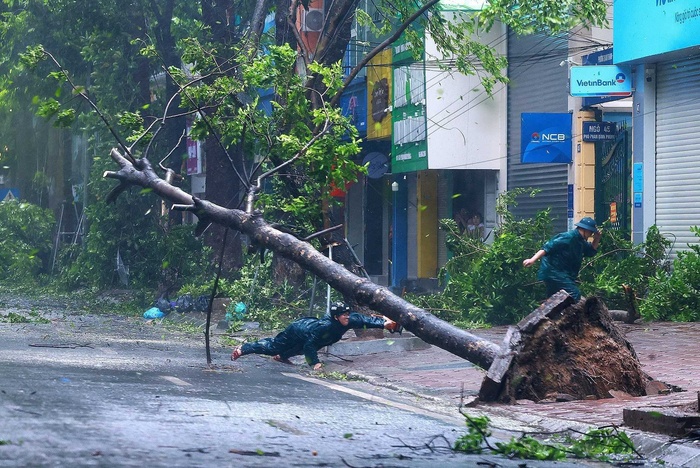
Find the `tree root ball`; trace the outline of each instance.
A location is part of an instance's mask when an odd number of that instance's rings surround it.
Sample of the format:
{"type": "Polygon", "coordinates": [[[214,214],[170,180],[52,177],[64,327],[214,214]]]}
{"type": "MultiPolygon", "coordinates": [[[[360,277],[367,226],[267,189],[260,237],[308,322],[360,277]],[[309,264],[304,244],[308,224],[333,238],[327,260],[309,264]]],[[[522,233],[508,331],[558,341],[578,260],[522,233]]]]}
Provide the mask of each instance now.
{"type": "Polygon", "coordinates": [[[500,362],[501,372],[491,372],[500,365],[495,361],[482,386],[479,398],[483,401],[496,401],[508,403],[523,399],[536,401],[610,398],[610,391],[624,392],[633,396],[644,396],[646,385],[652,379],[644,372],[633,348],[614,323],[603,301],[596,297],[591,297],[566,307],[538,309],[512,329],[504,344],[503,356],[507,356],[505,365],[500,362]]]}

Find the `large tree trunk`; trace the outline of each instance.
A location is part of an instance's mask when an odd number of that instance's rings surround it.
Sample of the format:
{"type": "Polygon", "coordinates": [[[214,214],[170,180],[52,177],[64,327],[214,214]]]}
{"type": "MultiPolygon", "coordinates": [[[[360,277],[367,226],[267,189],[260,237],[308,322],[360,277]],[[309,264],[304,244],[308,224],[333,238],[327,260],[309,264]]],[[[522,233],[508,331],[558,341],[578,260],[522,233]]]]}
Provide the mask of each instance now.
{"type": "Polygon", "coordinates": [[[293,261],[322,279],[345,297],[353,297],[356,301],[398,322],[407,330],[426,341],[485,368],[490,366],[499,351],[499,346],[456,327],[411,304],[394,294],[386,288],[378,285],[365,278],[356,276],[341,265],[329,259],[310,244],[270,226],[259,213],[247,213],[241,210],[224,208],[205,200],[197,199],[179,188],[167,183],[156,174],[147,159],[136,160],[134,164],[120,154],[118,150],[112,149],[111,156],[122,168],[116,172],[106,172],[105,177],[118,179],[124,185],[135,185],[150,189],[160,197],[196,214],[202,224],[212,223],[228,227],[248,236],[258,246],[274,252],[293,261]]]}
{"type": "Polygon", "coordinates": [[[539,400],[564,393],[573,398],[607,397],[611,389],[642,396],[650,378],[643,373],[634,351],[615,326],[604,304],[595,297],[572,305],[573,300],[563,291],[554,295],[539,308],[510,330],[503,347],[453,326],[395,295],[389,290],[353,273],[324,255],[310,244],[270,226],[258,212],[250,213],[241,210],[224,208],[208,201],[196,198],[160,179],[146,159],[136,160],[133,164],[114,149],[110,155],[122,168],[116,172],[106,172],[105,177],[117,179],[123,184],[148,188],[164,199],[176,204],[173,208],[195,212],[199,219],[198,232],[207,224],[212,223],[231,228],[248,236],[255,244],[293,261],[306,270],[316,275],[342,294],[401,324],[406,329],[423,340],[489,370],[480,394],[482,400],[511,401],[522,398],[539,400]]]}
{"type": "MultiPolygon", "coordinates": [[[[241,184],[234,170],[233,164],[217,142],[210,138],[205,141],[205,153],[207,157],[206,186],[206,198],[217,205],[225,207],[238,206],[242,197],[240,188],[241,184]]],[[[229,235],[225,236],[227,227],[223,225],[211,225],[204,233],[203,238],[204,244],[210,247],[214,254],[213,258],[218,259],[222,246],[225,250],[222,260],[222,272],[226,275],[238,271],[243,263],[242,256],[242,241],[240,236],[229,235]]]]}

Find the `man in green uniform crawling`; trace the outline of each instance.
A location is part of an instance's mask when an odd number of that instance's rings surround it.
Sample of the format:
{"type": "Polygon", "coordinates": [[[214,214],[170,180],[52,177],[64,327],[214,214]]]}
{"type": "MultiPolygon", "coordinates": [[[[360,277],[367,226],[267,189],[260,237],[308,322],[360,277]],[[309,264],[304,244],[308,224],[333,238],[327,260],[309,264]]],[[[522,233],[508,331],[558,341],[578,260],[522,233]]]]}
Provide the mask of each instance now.
{"type": "Polygon", "coordinates": [[[336,302],[331,306],[328,314],[321,318],[306,317],[295,320],[284,330],[274,337],[268,338],[237,346],[233,351],[231,359],[236,360],[242,356],[250,354],[260,354],[272,356],[275,361],[291,364],[288,358],[303,354],[308,365],[312,366],[314,370],[319,370],[322,366],[318,356],[318,350],[339,341],[348,329],[375,328],[383,328],[393,332],[402,330],[400,326],[395,322],[385,317],[366,316],[353,311],[344,302],[336,302]]]}
{"type": "Polygon", "coordinates": [[[591,257],[595,255],[601,239],[602,233],[597,227],[595,221],[589,217],[585,217],[575,224],[576,229],[558,234],[545,243],[543,247],[531,257],[523,261],[523,266],[528,267],[534,264],[537,260],[542,259],[537,278],[545,283],[547,298],[562,289],[572,296],[575,301],[579,301],[582,296],[576,282],[581,266],[583,257],[591,257]],[[592,242],[587,241],[592,235],[592,242]]]}

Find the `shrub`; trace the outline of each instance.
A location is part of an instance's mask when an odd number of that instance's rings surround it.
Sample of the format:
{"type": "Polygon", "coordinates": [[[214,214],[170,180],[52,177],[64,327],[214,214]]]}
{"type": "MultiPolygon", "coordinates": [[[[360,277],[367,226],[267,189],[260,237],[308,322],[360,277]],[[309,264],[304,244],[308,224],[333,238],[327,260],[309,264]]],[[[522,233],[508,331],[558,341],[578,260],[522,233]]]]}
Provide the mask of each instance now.
{"type": "Polygon", "coordinates": [[[11,278],[15,281],[26,281],[35,282],[39,275],[49,274],[52,246],[52,234],[55,224],[55,218],[51,211],[29,203],[13,200],[0,203],[0,281],[11,278]]]}
{"type": "MultiPolygon", "coordinates": [[[[523,268],[522,261],[537,252],[550,237],[552,225],[548,209],[538,212],[533,219],[516,220],[509,209],[515,202],[516,197],[529,191],[525,189],[518,189],[500,195],[497,204],[497,212],[503,220],[494,233],[493,243],[489,245],[470,237],[461,235],[454,220],[449,219],[441,220],[441,228],[445,230],[448,245],[453,255],[444,267],[441,277],[446,283],[440,306],[433,301],[434,307],[461,311],[461,317],[452,313],[442,314],[455,324],[470,323],[509,324],[515,323],[538,307],[545,298],[544,285],[536,280],[538,267],[523,268]]],[[[646,295],[653,278],[661,278],[670,270],[667,253],[671,243],[662,236],[655,225],[648,230],[646,243],[636,245],[624,238],[624,233],[606,229],[596,256],[585,259],[580,275],[582,295],[597,295],[611,308],[627,309],[629,304],[622,285],[629,285],[639,297],[646,295]]],[[[697,259],[697,251],[694,258],[690,253],[682,255],[688,267],[678,271],[677,275],[684,273],[683,280],[693,285],[692,266],[697,259]]],[[[530,191],[530,196],[535,196],[537,191],[530,191]]],[[[692,296],[691,291],[684,291],[687,296],[692,296]]]]}
{"type": "Polygon", "coordinates": [[[625,233],[611,230],[604,224],[602,228],[604,232],[596,257],[585,258],[580,274],[582,295],[595,295],[599,297],[612,309],[627,309],[630,305],[623,293],[622,285],[628,285],[633,289],[637,296],[644,297],[647,293],[650,279],[656,275],[658,271],[669,271],[670,267],[667,253],[672,243],[663,237],[655,225],[648,230],[645,242],[635,245],[629,240],[625,238],[625,233]]]}
{"type": "Polygon", "coordinates": [[[497,212],[502,218],[502,223],[494,232],[493,242],[489,245],[471,237],[460,235],[453,220],[441,220],[441,227],[447,231],[447,241],[453,255],[444,268],[442,277],[447,282],[443,294],[462,311],[464,321],[497,324],[514,323],[537,307],[544,296],[544,287],[536,280],[537,268],[524,269],[521,262],[536,252],[551,235],[551,222],[548,209],[537,213],[535,219],[515,220],[508,207],[516,204],[515,198],[529,191],[532,197],[537,191],[517,189],[501,195],[497,203],[497,212]]]}
{"type": "Polygon", "coordinates": [[[161,202],[153,197],[149,190],[130,189],[121,194],[115,203],[107,204],[105,198],[115,186],[113,181],[101,177],[105,169],[111,169],[112,160],[94,158],[91,176],[94,200],[90,199],[86,212],[88,230],[81,246],[65,246],[59,254],[60,282],[69,289],[81,287],[103,288],[120,287],[174,291],[186,281],[197,281],[209,272],[208,251],[200,239],[194,238],[194,225],[169,225],[169,221],[160,215],[161,202]],[[117,269],[117,254],[129,270],[128,285],[121,284],[117,269]]]}
{"type": "MultiPolygon", "coordinates": [[[[644,320],[700,321],[700,244],[689,244],[690,251],[679,251],[677,257],[673,262],[672,269],[668,271],[662,268],[650,280],[648,293],[646,299],[641,302],[640,312],[644,320]]],[[[697,225],[690,228],[695,236],[700,238],[700,229],[697,225]]]]}

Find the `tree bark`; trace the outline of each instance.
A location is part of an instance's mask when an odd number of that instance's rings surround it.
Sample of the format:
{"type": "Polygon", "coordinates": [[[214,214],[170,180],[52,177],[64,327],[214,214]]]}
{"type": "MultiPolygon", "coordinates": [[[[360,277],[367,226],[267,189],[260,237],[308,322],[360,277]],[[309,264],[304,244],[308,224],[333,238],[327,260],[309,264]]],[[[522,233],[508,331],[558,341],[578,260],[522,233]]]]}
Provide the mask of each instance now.
{"type": "MultiPolygon", "coordinates": [[[[206,185],[206,199],[223,207],[238,206],[242,199],[241,184],[234,169],[234,162],[230,161],[220,145],[214,139],[210,138],[205,141],[205,152],[207,156],[206,185]]],[[[242,256],[242,241],[240,236],[233,236],[230,232],[224,247],[225,251],[222,260],[222,274],[228,275],[238,270],[243,263],[242,256]]],[[[211,225],[203,235],[204,244],[210,247],[215,254],[214,258],[219,258],[219,252],[223,244],[226,227],[221,225],[211,225]]],[[[243,166],[240,159],[239,167],[243,166]]]]}

